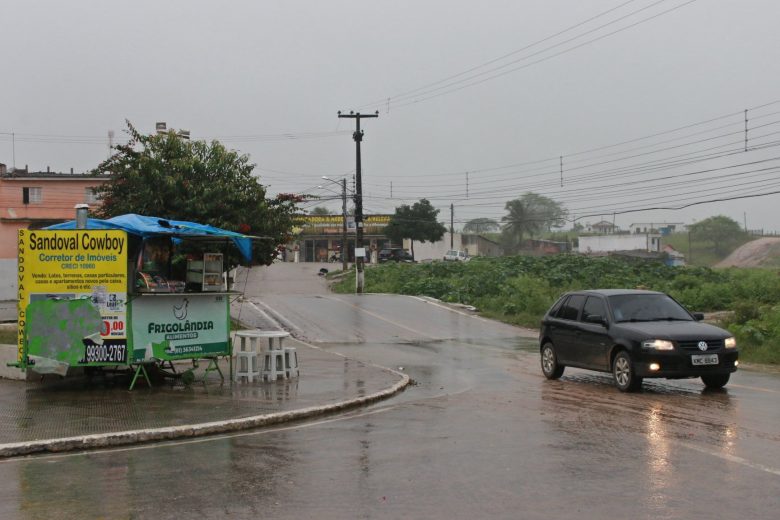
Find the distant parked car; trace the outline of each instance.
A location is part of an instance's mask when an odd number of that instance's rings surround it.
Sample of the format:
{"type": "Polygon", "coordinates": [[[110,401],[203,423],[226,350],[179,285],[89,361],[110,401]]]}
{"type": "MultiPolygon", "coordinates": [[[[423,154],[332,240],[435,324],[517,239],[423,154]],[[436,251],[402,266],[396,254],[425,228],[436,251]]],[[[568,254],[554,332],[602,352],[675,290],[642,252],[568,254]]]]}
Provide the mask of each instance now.
{"type": "Polygon", "coordinates": [[[446,261],[468,261],[470,258],[468,254],[464,251],[456,250],[450,250],[445,253],[443,260],[446,261]]]}
{"type": "Polygon", "coordinates": [[[552,306],[543,318],[540,334],[541,371],[549,379],[558,379],[567,366],[612,373],[617,388],[625,392],[639,389],[644,378],[667,378],[671,379],[700,377],[707,388],[720,388],[726,385],[732,372],[737,371],[738,355],[735,338],[728,331],[699,321],[704,317],[699,313],[691,313],[671,297],[663,293],[651,291],[610,289],[578,291],[565,294],[552,306]]]}
{"type": "Polygon", "coordinates": [[[408,250],[401,248],[387,248],[379,251],[378,258],[378,263],[393,262],[400,262],[413,263],[414,259],[413,255],[408,250]]]}

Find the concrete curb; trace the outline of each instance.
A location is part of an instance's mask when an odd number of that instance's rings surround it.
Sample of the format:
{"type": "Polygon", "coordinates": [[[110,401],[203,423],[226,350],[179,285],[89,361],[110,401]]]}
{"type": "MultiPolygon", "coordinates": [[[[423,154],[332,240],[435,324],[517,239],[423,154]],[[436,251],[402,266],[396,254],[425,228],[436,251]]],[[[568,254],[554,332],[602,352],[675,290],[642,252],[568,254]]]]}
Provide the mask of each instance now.
{"type": "Polygon", "coordinates": [[[365,396],[327,405],[315,406],[290,411],[190,425],[136,430],[53,439],[31,441],[15,443],[0,444],[0,459],[40,453],[55,453],[113,447],[159,441],[206,436],[272,425],[324,415],[358,407],[390,397],[404,389],[410,382],[409,376],[386,368],[382,368],[403,378],[390,388],[365,396]]]}

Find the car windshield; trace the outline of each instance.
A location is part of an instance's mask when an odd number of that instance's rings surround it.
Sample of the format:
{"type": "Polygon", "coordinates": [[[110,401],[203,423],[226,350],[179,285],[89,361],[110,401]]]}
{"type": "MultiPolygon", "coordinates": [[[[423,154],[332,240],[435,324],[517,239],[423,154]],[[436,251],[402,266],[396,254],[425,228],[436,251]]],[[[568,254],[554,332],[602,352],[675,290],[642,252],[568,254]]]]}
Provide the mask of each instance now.
{"type": "Polygon", "coordinates": [[[693,321],[691,315],[675,301],[665,294],[626,294],[624,295],[613,295],[608,298],[612,309],[613,316],[617,322],[662,321],[693,321]]]}

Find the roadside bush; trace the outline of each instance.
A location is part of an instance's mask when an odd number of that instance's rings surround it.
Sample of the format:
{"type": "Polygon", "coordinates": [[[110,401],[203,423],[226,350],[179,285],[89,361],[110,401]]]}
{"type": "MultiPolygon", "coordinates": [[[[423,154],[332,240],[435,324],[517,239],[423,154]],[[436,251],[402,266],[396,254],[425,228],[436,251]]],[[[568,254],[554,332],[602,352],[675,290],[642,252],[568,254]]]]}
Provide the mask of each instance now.
{"type": "Polygon", "coordinates": [[[780,305],[756,307],[753,311],[735,310],[734,316],[722,324],[737,337],[737,343],[742,352],[742,357],[753,362],[772,364],[780,364],[780,349],[778,345],[780,338],[780,305]],[[755,316],[744,321],[740,321],[749,316],[755,316]]]}
{"type": "Polygon", "coordinates": [[[689,309],[693,311],[711,311],[729,309],[733,301],[733,291],[728,285],[706,282],[698,286],[679,291],[669,291],[672,296],[689,309]]]}
{"type": "Polygon", "coordinates": [[[501,304],[500,310],[505,315],[522,314],[532,316],[537,319],[542,316],[556,296],[551,291],[549,285],[545,280],[525,275],[521,275],[508,279],[499,297],[501,304]]]}

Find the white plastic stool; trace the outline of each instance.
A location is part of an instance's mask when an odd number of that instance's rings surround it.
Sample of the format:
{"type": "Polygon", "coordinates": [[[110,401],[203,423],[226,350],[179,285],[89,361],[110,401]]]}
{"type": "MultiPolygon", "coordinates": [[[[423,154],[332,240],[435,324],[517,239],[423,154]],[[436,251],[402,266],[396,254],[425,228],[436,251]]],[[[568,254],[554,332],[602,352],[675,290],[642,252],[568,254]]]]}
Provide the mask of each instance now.
{"type": "Polygon", "coordinates": [[[285,363],[285,354],[284,350],[275,350],[263,351],[263,368],[261,374],[262,380],[276,381],[280,375],[282,379],[287,379],[287,371],[285,363]]]}
{"type": "Polygon", "coordinates": [[[288,378],[293,378],[299,376],[299,369],[297,353],[296,349],[293,347],[286,347],[283,349],[284,353],[284,360],[288,378]]]}
{"type": "Polygon", "coordinates": [[[241,377],[246,377],[248,382],[253,382],[255,377],[260,378],[260,373],[258,363],[257,352],[252,350],[241,350],[236,352],[236,369],[234,375],[234,380],[238,382],[241,377]]]}

